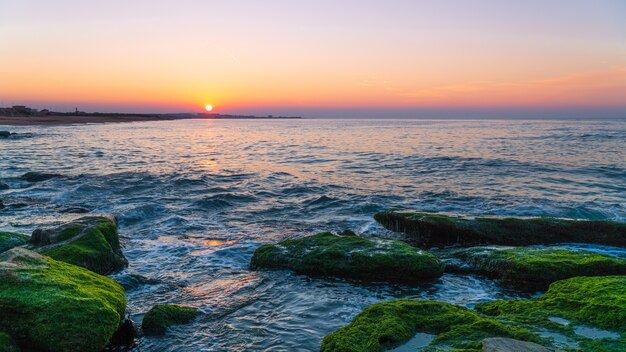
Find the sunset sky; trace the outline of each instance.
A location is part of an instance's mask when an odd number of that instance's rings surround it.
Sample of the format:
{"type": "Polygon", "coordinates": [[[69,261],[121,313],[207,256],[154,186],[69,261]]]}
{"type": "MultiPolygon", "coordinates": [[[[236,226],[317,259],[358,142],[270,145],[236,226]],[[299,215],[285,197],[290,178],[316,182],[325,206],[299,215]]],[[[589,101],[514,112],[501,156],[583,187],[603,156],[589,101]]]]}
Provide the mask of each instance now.
{"type": "Polygon", "coordinates": [[[15,0],[0,3],[0,106],[19,104],[61,110],[152,112],[201,112],[205,104],[212,104],[219,113],[289,114],[316,117],[503,117],[544,116],[607,117],[626,116],[626,0],[477,1],[297,0],[160,1],[152,0],[15,0]]]}

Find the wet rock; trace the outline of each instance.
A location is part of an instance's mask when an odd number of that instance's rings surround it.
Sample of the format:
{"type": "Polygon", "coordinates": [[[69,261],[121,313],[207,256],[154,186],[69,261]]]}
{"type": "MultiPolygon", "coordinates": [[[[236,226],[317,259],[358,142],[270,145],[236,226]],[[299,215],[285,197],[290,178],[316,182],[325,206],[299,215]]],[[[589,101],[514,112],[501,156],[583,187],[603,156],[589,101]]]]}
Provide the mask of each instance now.
{"type": "Polygon", "coordinates": [[[11,187],[7,184],[6,183],[0,182],[0,190],[6,190],[10,188],[11,187]]]}
{"type": "Polygon", "coordinates": [[[63,177],[63,175],[58,174],[54,173],[32,172],[27,172],[20,177],[22,180],[30,182],[39,182],[49,180],[49,179],[63,177]]]}
{"type": "Polygon", "coordinates": [[[626,276],[616,276],[586,277],[582,276],[552,283],[545,294],[537,298],[522,300],[503,300],[480,304],[475,307],[479,312],[514,323],[519,322],[529,325],[534,325],[536,329],[549,330],[556,327],[565,332],[579,344],[582,350],[595,351],[626,351],[626,339],[617,340],[603,339],[593,340],[579,336],[575,332],[576,326],[583,325],[590,328],[603,329],[619,333],[623,336],[626,332],[626,276]],[[572,322],[566,325],[555,323],[555,318],[572,322]]]}
{"type": "Polygon", "coordinates": [[[160,280],[148,278],[144,276],[135,274],[130,274],[128,275],[121,275],[115,278],[118,283],[127,291],[132,291],[144,285],[154,285],[163,283],[160,280]]]}
{"type": "Polygon", "coordinates": [[[15,247],[25,245],[29,238],[29,236],[21,234],[6,232],[0,232],[0,253],[1,253],[15,247]]]}
{"type": "Polygon", "coordinates": [[[399,241],[389,240],[369,239],[353,236],[339,236],[328,232],[297,239],[286,240],[274,245],[263,245],[256,250],[251,261],[251,269],[289,269],[299,273],[317,276],[334,276],[378,281],[401,282],[413,282],[425,279],[437,278],[443,274],[443,265],[434,255],[417,249],[399,241]]]}
{"type": "Polygon", "coordinates": [[[375,214],[375,220],[389,230],[407,234],[411,243],[419,247],[490,244],[519,246],[524,245],[561,243],[565,242],[590,243],[626,247],[626,223],[603,220],[572,220],[556,218],[474,217],[475,218],[427,212],[407,212],[387,211],[375,214]]]}
{"type": "Polygon", "coordinates": [[[4,203],[3,202],[1,198],[0,201],[0,209],[4,209],[5,207],[4,203]]]}
{"type": "Polygon", "coordinates": [[[115,332],[110,341],[110,344],[114,346],[133,346],[137,337],[137,329],[134,323],[131,319],[125,318],[121,323],[117,331],[115,332]]]}
{"type": "Polygon", "coordinates": [[[495,319],[482,316],[467,308],[437,301],[400,299],[371,305],[356,316],[351,323],[328,335],[322,340],[321,352],[333,352],[340,351],[347,352],[380,351],[386,348],[400,345],[408,340],[418,332],[427,332],[436,336],[430,343],[430,347],[436,346],[459,349],[470,349],[477,350],[481,348],[483,339],[490,337],[507,337],[520,340],[540,342],[539,336],[521,327],[501,322],[495,319]]]}
{"type": "Polygon", "coordinates": [[[61,213],[71,213],[80,214],[89,213],[91,210],[87,208],[76,206],[70,206],[68,207],[62,208],[62,209],[58,211],[61,213]]]}
{"type": "Polygon", "coordinates": [[[17,247],[0,254],[0,330],[8,334],[22,350],[51,351],[67,352],[72,351],[100,352],[117,329],[124,314],[126,302],[123,289],[111,279],[73,265],[54,260],[23,248],[17,247]]]}
{"type": "Polygon", "coordinates": [[[337,233],[340,236],[359,236],[356,233],[351,230],[347,229],[345,230],[343,230],[337,233]]]}
{"type": "Polygon", "coordinates": [[[508,338],[488,338],[483,341],[482,348],[482,352],[559,352],[556,349],[548,348],[538,344],[532,342],[522,341],[517,340],[508,338]]]}
{"type": "Polygon", "coordinates": [[[120,270],[128,264],[126,259],[122,253],[119,239],[116,220],[113,216],[95,216],[82,218],[55,228],[47,229],[37,229],[33,232],[29,243],[34,247],[37,252],[47,255],[55,259],[82,267],[104,275],[120,270]]]}
{"type": "Polygon", "coordinates": [[[198,314],[197,308],[168,304],[166,305],[156,305],[148,311],[144,317],[142,324],[142,329],[145,335],[162,335],[166,333],[167,328],[173,325],[185,324],[190,322],[195,319],[198,314]]]}
{"type": "Polygon", "coordinates": [[[517,288],[527,290],[540,290],[545,289],[553,282],[578,276],[626,275],[626,260],[583,250],[553,249],[521,248],[473,247],[472,248],[452,249],[440,251],[439,255],[446,264],[446,270],[452,272],[481,274],[498,279],[517,288]]]}
{"type": "Polygon", "coordinates": [[[0,131],[0,138],[9,138],[12,134],[11,132],[7,131],[0,131]]]}

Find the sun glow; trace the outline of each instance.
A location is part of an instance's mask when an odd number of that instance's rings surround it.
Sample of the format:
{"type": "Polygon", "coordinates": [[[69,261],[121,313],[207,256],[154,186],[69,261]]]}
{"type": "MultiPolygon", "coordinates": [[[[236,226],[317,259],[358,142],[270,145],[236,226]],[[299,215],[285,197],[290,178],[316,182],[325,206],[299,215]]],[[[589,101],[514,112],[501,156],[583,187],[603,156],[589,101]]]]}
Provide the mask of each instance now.
{"type": "Polygon", "coordinates": [[[213,106],[209,104],[205,105],[205,109],[208,113],[209,112],[213,110],[213,106]]]}

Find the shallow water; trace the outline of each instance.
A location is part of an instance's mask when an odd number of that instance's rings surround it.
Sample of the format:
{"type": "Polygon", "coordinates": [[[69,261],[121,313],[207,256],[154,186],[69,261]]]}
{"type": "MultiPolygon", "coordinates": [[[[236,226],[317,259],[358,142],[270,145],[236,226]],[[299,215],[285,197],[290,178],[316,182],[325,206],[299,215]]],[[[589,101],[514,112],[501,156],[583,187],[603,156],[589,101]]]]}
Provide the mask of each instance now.
{"type": "MultiPolygon", "coordinates": [[[[142,338],[137,351],[211,351],[276,350],[305,351],[318,349],[324,335],[344,325],[369,304],[398,297],[428,298],[469,306],[482,301],[519,296],[484,278],[449,275],[417,287],[315,279],[284,272],[249,272],[248,265],[252,252],[261,244],[322,231],[352,229],[367,236],[398,237],[374,223],[373,213],[391,207],[447,211],[470,214],[514,215],[626,220],[626,121],[446,121],[394,120],[292,120],[286,121],[192,120],[98,125],[0,128],[30,135],[0,142],[0,178],[12,188],[0,193],[6,208],[0,211],[0,229],[28,233],[37,227],[50,225],[84,215],[65,212],[70,207],[84,207],[95,213],[116,213],[130,267],[114,277],[123,282],[133,273],[160,281],[136,285],[128,291],[129,311],[137,323],[154,303],[179,303],[197,306],[205,313],[191,325],[175,327],[163,338],[142,338]],[[69,177],[31,184],[16,178],[26,171],[58,172],[69,177]]],[[[624,257],[623,251],[599,246],[582,247],[624,257]]]]}

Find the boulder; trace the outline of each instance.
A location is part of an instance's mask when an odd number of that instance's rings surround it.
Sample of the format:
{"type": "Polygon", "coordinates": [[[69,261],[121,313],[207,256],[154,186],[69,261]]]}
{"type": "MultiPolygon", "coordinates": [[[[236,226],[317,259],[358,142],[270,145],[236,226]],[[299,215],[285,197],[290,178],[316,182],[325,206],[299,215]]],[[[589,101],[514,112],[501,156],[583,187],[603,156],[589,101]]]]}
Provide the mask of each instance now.
{"type": "Polygon", "coordinates": [[[531,342],[518,340],[507,338],[488,338],[483,340],[482,347],[482,352],[557,352],[558,350],[550,348],[545,347],[541,345],[531,342]]]}
{"type": "Polygon", "coordinates": [[[185,324],[190,322],[196,318],[198,314],[197,308],[170,304],[165,305],[156,305],[148,311],[144,317],[142,324],[142,329],[145,335],[162,335],[166,333],[167,328],[173,325],[185,324]]]}
{"type": "Polygon", "coordinates": [[[0,330],[10,335],[22,350],[51,351],[65,352],[74,351],[98,352],[102,350],[118,327],[124,315],[126,302],[123,289],[113,280],[76,266],[49,258],[21,247],[17,247],[0,254],[0,330]]]}
{"type": "Polygon", "coordinates": [[[379,303],[368,307],[356,316],[351,323],[328,335],[322,340],[321,352],[378,352],[386,348],[398,346],[407,341],[418,332],[424,332],[437,335],[430,343],[430,347],[440,346],[453,347],[457,349],[480,349],[485,338],[492,337],[507,337],[521,340],[538,342],[542,340],[538,336],[524,328],[501,322],[489,317],[484,317],[467,308],[441,302],[426,300],[418,300],[401,299],[393,301],[379,303]]]}
{"type": "Polygon", "coordinates": [[[63,177],[63,175],[58,174],[54,173],[32,172],[27,172],[20,177],[22,180],[30,182],[39,182],[49,180],[49,179],[63,177]]]}
{"type": "Polygon", "coordinates": [[[22,234],[6,232],[0,232],[0,253],[15,247],[25,245],[30,237],[22,234]]]}
{"type": "Polygon", "coordinates": [[[446,264],[446,270],[450,272],[469,273],[476,273],[499,279],[506,283],[525,290],[544,290],[553,282],[578,276],[626,275],[626,260],[583,250],[555,249],[521,248],[473,247],[472,248],[450,249],[439,252],[440,257],[446,264]]]}
{"type": "Polygon", "coordinates": [[[251,265],[252,269],[289,269],[298,273],[316,276],[334,276],[379,281],[402,282],[412,282],[440,277],[443,273],[443,264],[433,255],[410,246],[400,241],[373,239],[368,239],[356,236],[340,236],[329,233],[321,233],[316,235],[283,241],[277,244],[263,245],[256,250],[252,258],[251,265]]]}
{"type": "Polygon", "coordinates": [[[121,323],[118,329],[111,338],[110,343],[113,346],[125,346],[129,347],[134,345],[137,337],[137,329],[134,323],[131,319],[125,318],[121,323]]]}
{"type": "Polygon", "coordinates": [[[465,217],[440,213],[407,211],[407,212],[388,211],[375,214],[376,221],[391,231],[401,232],[408,235],[408,241],[417,246],[425,248],[439,246],[489,244],[519,246],[541,244],[550,244],[567,242],[588,243],[626,247],[626,223],[604,220],[576,220],[544,217],[536,218],[506,217],[465,217]]]}
{"type": "Polygon", "coordinates": [[[615,276],[587,277],[581,276],[552,283],[544,295],[537,298],[522,300],[503,300],[480,304],[475,308],[481,313],[514,323],[518,322],[534,325],[537,330],[545,330],[557,328],[564,334],[578,342],[582,350],[595,351],[626,351],[626,294],[626,276],[615,276]],[[605,329],[610,332],[621,334],[622,338],[617,340],[609,339],[601,339],[593,340],[582,337],[575,332],[578,325],[598,329],[605,329]],[[555,324],[555,319],[568,322],[565,324],[555,324]]]}
{"type": "Polygon", "coordinates": [[[112,216],[95,216],[93,217],[84,217],[58,227],[49,229],[37,229],[33,232],[29,243],[33,246],[34,250],[58,260],[86,268],[100,274],[106,275],[124,268],[128,263],[122,253],[118,233],[116,219],[112,216]]]}

